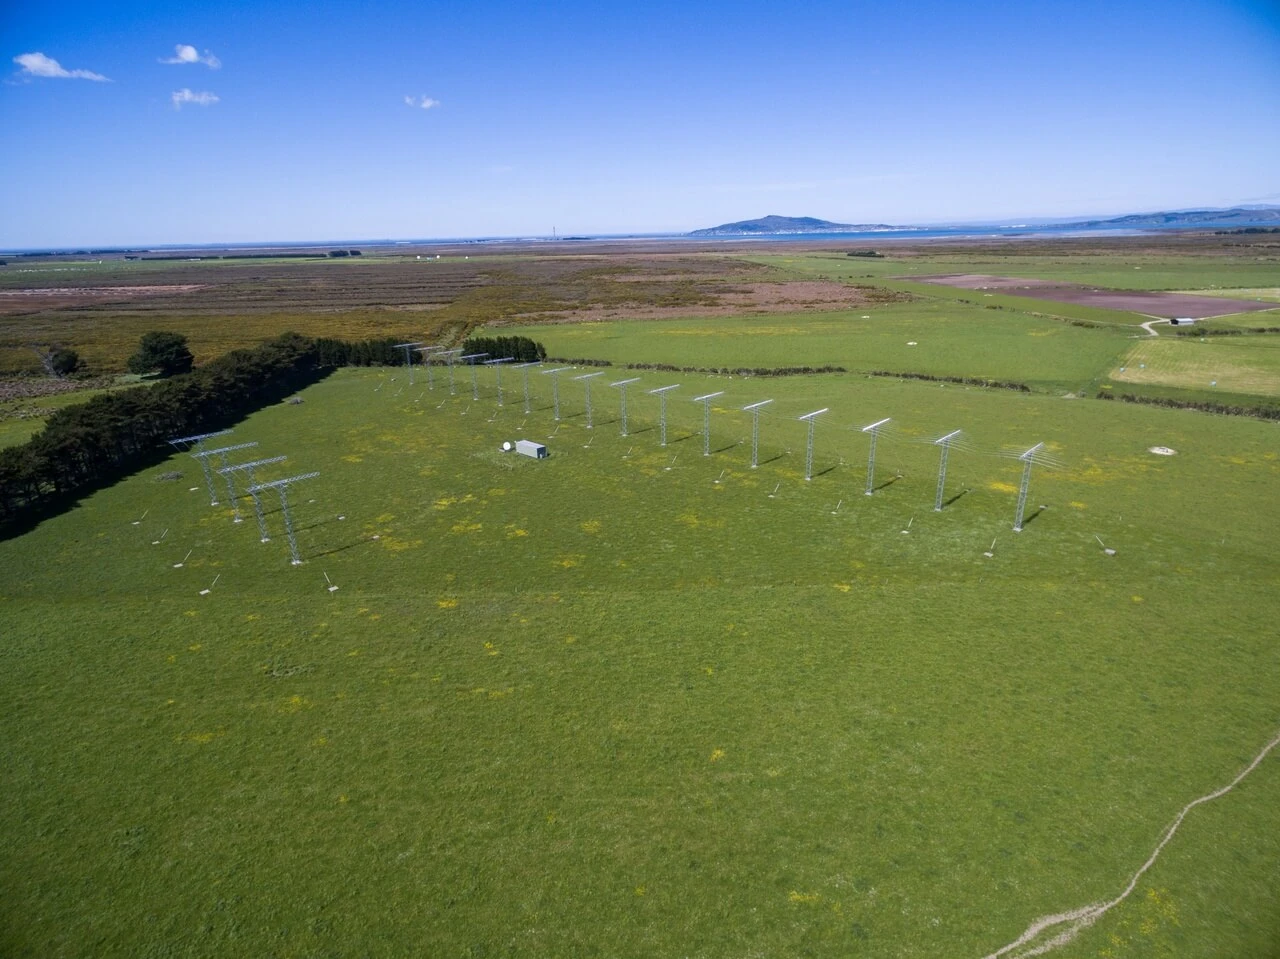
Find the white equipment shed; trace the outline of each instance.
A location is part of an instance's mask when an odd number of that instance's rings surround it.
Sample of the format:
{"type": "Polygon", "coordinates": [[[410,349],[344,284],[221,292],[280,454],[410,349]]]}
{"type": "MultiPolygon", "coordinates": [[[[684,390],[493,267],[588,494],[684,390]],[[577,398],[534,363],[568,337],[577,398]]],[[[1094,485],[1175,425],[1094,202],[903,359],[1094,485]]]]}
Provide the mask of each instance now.
{"type": "Polygon", "coordinates": [[[518,453],[537,459],[546,458],[549,454],[545,445],[528,440],[518,440],[515,445],[518,453]]]}

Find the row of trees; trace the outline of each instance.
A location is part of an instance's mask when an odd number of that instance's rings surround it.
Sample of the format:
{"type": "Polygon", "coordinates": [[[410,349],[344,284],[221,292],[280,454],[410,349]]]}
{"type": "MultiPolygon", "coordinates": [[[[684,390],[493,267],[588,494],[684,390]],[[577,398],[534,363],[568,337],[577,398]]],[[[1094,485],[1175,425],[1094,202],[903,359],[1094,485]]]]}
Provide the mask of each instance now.
{"type": "Polygon", "coordinates": [[[59,410],[50,417],[44,429],[25,445],[0,449],[0,531],[34,521],[91,490],[101,488],[172,452],[167,439],[225,428],[262,406],[275,402],[324,376],[314,341],[291,333],[251,350],[235,350],[189,374],[176,376],[160,383],[100,395],[87,402],[59,410]]]}
{"type": "Polygon", "coordinates": [[[538,362],[546,359],[546,350],[541,344],[525,336],[500,336],[496,337],[470,337],[462,344],[463,354],[485,353],[489,359],[510,358],[517,362],[538,362]]]}

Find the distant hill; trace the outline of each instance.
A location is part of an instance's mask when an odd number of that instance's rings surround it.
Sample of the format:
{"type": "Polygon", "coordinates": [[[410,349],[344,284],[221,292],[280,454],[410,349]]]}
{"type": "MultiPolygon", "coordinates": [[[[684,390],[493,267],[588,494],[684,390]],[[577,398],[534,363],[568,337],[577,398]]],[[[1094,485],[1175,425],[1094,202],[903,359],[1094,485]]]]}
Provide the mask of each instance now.
{"type": "Polygon", "coordinates": [[[1226,209],[1207,209],[1170,211],[1130,215],[1100,220],[1062,222],[1056,225],[1073,228],[1105,229],[1112,228],[1193,228],[1199,226],[1262,226],[1280,224],[1280,206],[1251,206],[1226,209]]]}
{"type": "Polygon", "coordinates": [[[790,217],[769,215],[761,218],[724,224],[714,227],[692,231],[689,236],[758,235],[883,231],[905,229],[884,224],[845,224],[809,217],[790,217]]]}

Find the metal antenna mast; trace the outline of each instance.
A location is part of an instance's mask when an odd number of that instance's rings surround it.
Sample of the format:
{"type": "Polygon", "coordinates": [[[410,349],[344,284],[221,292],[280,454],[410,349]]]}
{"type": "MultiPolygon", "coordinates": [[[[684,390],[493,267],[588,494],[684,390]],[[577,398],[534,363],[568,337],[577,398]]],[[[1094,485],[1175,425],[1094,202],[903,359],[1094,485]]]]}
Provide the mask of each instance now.
{"type": "Polygon", "coordinates": [[[462,349],[452,349],[450,350],[443,350],[437,355],[445,357],[448,368],[450,395],[456,395],[454,372],[454,363],[458,355],[462,353],[462,349]]]}
{"type": "Polygon", "coordinates": [[[251,495],[270,489],[276,489],[280,498],[287,536],[291,552],[291,564],[296,566],[302,563],[298,548],[287,496],[287,488],[292,484],[320,476],[319,472],[312,472],[253,486],[248,491],[251,495]]]}
{"type": "MultiPolygon", "coordinates": [[[[258,467],[284,461],[287,457],[282,455],[274,457],[252,461],[247,463],[231,465],[218,470],[219,474],[227,475],[229,489],[230,487],[230,474],[240,471],[246,471],[248,478],[248,486],[253,487],[257,485],[254,470],[258,467]]],[[[268,542],[269,538],[261,505],[260,498],[254,492],[251,497],[253,501],[260,532],[261,542],[268,542]]],[[[232,496],[232,504],[235,511],[235,517],[234,522],[238,523],[242,521],[235,496],[233,491],[232,496]]]]}
{"type": "Polygon", "coordinates": [[[751,412],[753,421],[752,432],[752,451],[751,468],[756,469],[758,465],[758,436],[759,418],[762,408],[774,401],[771,399],[751,404],[743,408],[743,411],[751,412]]]}
{"type": "Polygon", "coordinates": [[[417,341],[419,342],[395,344],[396,348],[404,349],[405,361],[409,376],[409,386],[414,385],[414,371],[412,361],[412,351],[420,347],[425,345],[425,341],[417,341]]]}
{"type": "Polygon", "coordinates": [[[638,382],[641,377],[635,377],[608,384],[612,387],[619,388],[621,393],[620,404],[621,436],[625,437],[628,435],[627,424],[627,386],[632,383],[638,382]]]}
{"type": "Polygon", "coordinates": [[[797,417],[802,421],[807,421],[808,427],[806,453],[805,478],[808,482],[812,477],[812,469],[814,442],[814,430],[817,417],[827,412],[829,408],[825,408],[797,417]]]}
{"type": "MultiPolygon", "coordinates": [[[[212,450],[203,450],[189,454],[201,460],[203,468],[208,472],[209,468],[205,462],[207,457],[218,456],[222,467],[225,468],[228,464],[226,454],[237,450],[255,447],[259,445],[257,441],[237,444],[212,450]]],[[[218,506],[215,490],[210,477],[211,506],[218,506]]],[[[234,500],[234,490],[229,476],[227,480],[229,490],[234,500]]]]}
{"type": "Polygon", "coordinates": [[[531,411],[529,381],[528,373],[530,368],[541,365],[540,361],[536,361],[521,364],[513,368],[521,370],[523,382],[524,412],[527,416],[531,411]]]}
{"type": "Polygon", "coordinates": [[[660,400],[660,445],[665,447],[667,444],[666,404],[667,392],[680,387],[678,383],[647,391],[651,395],[658,395],[660,400]]]}
{"type": "Polygon", "coordinates": [[[861,432],[870,434],[870,448],[865,491],[865,495],[872,496],[874,489],[874,478],[876,447],[879,428],[889,422],[891,418],[886,418],[861,428],[861,432]]]}
{"type": "Polygon", "coordinates": [[[571,378],[576,381],[579,380],[583,381],[585,390],[586,424],[587,429],[593,428],[591,392],[591,382],[592,378],[604,375],[603,370],[591,373],[584,374],[571,378]]]}
{"type": "Polygon", "coordinates": [[[943,507],[943,500],[950,441],[957,437],[961,434],[962,430],[956,430],[934,441],[934,445],[941,446],[940,463],[934,510],[941,511],[943,507]]]}
{"type": "Polygon", "coordinates": [[[560,408],[558,382],[558,373],[569,371],[574,367],[562,367],[543,371],[543,375],[551,375],[553,382],[553,397],[554,419],[557,423],[560,419],[560,408]]]}
{"type": "Polygon", "coordinates": [[[460,359],[470,361],[471,379],[473,390],[473,401],[478,401],[478,384],[476,372],[476,359],[482,359],[490,354],[482,353],[467,354],[460,357],[460,359]]]}
{"type": "Polygon", "coordinates": [[[501,358],[486,360],[484,365],[493,365],[495,368],[498,406],[503,406],[503,395],[501,377],[502,364],[514,361],[514,357],[501,358]]]}
{"type": "Polygon", "coordinates": [[[435,346],[424,346],[417,349],[421,356],[421,361],[427,372],[428,386],[428,390],[434,390],[434,381],[432,365],[430,361],[433,357],[430,355],[435,351],[439,351],[443,347],[435,346]]]}
{"type": "MultiPolygon", "coordinates": [[[[172,439],[167,441],[177,449],[185,445],[193,444],[197,453],[204,449],[204,441],[210,438],[232,434],[233,430],[227,429],[213,432],[172,439]]],[[[211,505],[217,505],[217,496],[211,472],[206,459],[199,459],[211,497],[211,505]]]]}
{"type": "Polygon", "coordinates": [[[1045,444],[1040,442],[1017,457],[1024,462],[1024,469],[1017,504],[1014,531],[1021,532],[1023,527],[1024,512],[1028,491],[1032,463],[1036,453],[1044,448],[1045,444]]]}
{"type": "Polygon", "coordinates": [[[692,402],[703,402],[704,406],[704,427],[703,431],[704,441],[704,456],[710,456],[710,401],[714,398],[723,395],[725,391],[719,391],[694,398],[692,402]]]}

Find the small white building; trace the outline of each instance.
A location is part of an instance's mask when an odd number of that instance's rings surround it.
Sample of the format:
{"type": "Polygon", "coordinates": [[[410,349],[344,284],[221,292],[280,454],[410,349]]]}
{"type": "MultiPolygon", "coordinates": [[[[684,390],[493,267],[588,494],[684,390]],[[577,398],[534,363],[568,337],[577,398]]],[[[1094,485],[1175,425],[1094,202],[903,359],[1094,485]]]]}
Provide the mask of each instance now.
{"type": "Polygon", "coordinates": [[[519,453],[530,457],[539,459],[548,457],[548,451],[545,445],[529,440],[518,440],[515,445],[516,451],[519,453]]]}

